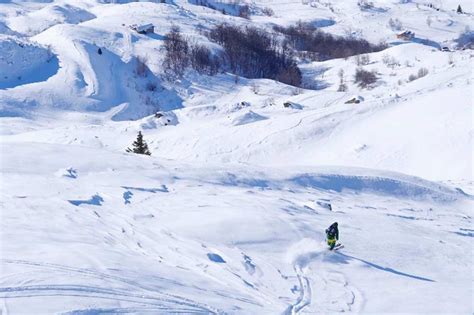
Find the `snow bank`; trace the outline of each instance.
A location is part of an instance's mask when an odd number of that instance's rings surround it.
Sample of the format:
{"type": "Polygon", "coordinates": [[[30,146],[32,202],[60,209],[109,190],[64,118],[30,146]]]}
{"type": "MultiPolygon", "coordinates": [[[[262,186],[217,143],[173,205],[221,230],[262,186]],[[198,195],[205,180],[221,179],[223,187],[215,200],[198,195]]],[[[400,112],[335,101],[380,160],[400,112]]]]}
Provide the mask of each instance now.
{"type": "Polygon", "coordinates": [[[20,39],[14,36],[0,35],[0,50],[2,53],[0,56],[0,89],[11,88],[22,85],[46,80],[57,72],[59,67],[57,58],[48,47],[42,46],[25,39],[20,39]]]}
{"type": "Polygon", "coordinates": [[[269,119],[250,110],[245,113],[237,116],[233,118],[231,123],[235,126],[244,125],[255,122],[267,119],[269,119]]]}
{"type": "Polygon", "coordinates": [[[30,36],[35,35],[55,25],[67,23],[70,24],[78,24],[95,18],[95,15],[82,8],[68,4],[54,4],[52,3],[38,10],[27,13],[27,14],[15,16],[8,19],[8,24],[11,29],[19,33],[26,34],[30,36]]]}

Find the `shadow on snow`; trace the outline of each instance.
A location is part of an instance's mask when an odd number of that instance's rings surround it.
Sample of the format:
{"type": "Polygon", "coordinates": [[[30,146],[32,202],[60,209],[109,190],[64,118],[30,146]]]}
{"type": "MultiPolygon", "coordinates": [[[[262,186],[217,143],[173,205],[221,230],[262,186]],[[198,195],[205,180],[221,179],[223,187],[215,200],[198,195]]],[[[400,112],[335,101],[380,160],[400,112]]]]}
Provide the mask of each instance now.
{"type": "Polygon", "coordinates": [[[381,266],[363,259],[348,255],[341,252],[335,252],[336,255],[332,255],[328,257],[332,262],[339,263],[348,264],[352,260],[356,260],[363,263],[367,266],[383,271],[388,272],[393,274],[410,278],[422,281],[435,282],[434,280],[427,278],[411,274],[406,273],[396,270],[392,268],[381,266]]]}
{"type": "Polygon", "coordinates": [[[76,206],[78,206],[82,204],[86,204],[98,206],[101,206],[104,200],[100,195],[96,194],[97,195],[93,195],[90,199],[86,200],[68,200],[70,203],[76,206]]]}

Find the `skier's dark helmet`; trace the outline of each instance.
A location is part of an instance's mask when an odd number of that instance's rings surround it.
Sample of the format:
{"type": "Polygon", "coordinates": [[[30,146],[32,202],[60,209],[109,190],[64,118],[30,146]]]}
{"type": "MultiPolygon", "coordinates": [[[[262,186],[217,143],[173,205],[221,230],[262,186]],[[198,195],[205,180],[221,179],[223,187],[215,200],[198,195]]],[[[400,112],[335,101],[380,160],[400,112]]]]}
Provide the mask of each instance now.
{"type": "Polygon", "coordinates": [[[334,224],[337,228],[338,224],[337,221],[336,223],[335,221],[334,224]]]}

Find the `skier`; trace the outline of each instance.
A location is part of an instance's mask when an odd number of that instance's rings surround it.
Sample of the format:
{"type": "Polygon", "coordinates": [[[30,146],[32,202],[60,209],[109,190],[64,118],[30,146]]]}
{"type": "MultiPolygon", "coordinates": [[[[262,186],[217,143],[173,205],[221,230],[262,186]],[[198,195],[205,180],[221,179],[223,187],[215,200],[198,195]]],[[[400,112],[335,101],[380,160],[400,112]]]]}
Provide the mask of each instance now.
{"type": "Polygon", "coordinates": [[[339,236],[338,224],[339,223],[335,222],[327,229],[326,230],[326,235],[327,243],[331,251],[336,245],[336,241],[338,240],[339,236]]]}

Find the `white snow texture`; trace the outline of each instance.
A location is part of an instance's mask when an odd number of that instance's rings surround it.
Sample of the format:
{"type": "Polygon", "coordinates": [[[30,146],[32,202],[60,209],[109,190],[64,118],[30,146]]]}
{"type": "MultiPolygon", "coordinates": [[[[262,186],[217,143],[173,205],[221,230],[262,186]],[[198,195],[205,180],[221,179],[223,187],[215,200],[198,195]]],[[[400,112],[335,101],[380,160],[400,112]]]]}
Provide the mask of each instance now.
{"type": "Polygon", "coordinates": [[[473,265],[474,209],[473,162],[473,50],[464,44],[474,28],[472,1],[394,0],[352,1],[322,0],[267,1],[107,0],[0,0],[0,315],[9,314],[333,314],[338,312],[368,314],[474,314],[473,265]],[[217,23],[257,27],[274,34],[274,25],[289,26],[307,22],[330,34],[388,43],[387,49],[369,54],[365,65],[357,65],[357,56],[316,62],[295,56],[303,77],[301,88],[266,79],[250,79],[222,71],[211,77],[187,68],[182,78],[167,77],[163,67],[165,35],[176,25],[190,42],[202,44],[218,55],[223,49],[204,35],[217,23]],[[325,241],[325,228],[338,221],[342,249],[330,251],[325,241]],[[379,81],[368,88],[360,88],[353,79],[358,67],[375,72],[379,81]],[[140,130],[153,155],[126,153],[140,130]],[[141,35],[128,26],[153,23],[155,32],[141,35]],[[396,34],[406,29],[416,33],[412,40],[397,39],[396,34]],[[342,69],[347,91],[338,91],[342,69]],[[250,18],[238,16],[245,4],[250,18]],[[423,68],[425,76],[414,77],[423,68]]]}

